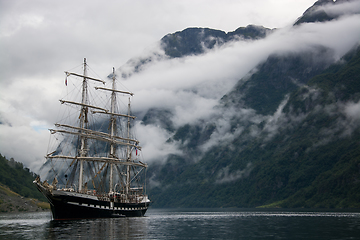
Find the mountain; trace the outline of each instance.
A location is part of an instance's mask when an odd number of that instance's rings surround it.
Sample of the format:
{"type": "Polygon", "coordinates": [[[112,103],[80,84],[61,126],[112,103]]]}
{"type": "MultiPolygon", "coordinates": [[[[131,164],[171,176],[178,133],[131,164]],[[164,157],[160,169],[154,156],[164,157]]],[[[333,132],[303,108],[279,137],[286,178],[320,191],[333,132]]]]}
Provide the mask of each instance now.
{"type": "Polygon", "coordinates": [[[212,49],[221,47],[223,45],[232,41],[243,41],[256,40],[264,38],[274,30],[272,30],[261,26],[249,25],[246,27],[240,27],[234,31],[227,33],[223,31],[206,28],[189,28],[164,36],[159,43],[158,49],[151,49],[151,51],[143,56],[130,59],[125,65],[120,67],[118,70],[123,78],[127,78],[145,68],[151,63],[155,61],[159,61],[174,58],[179,58],[194,55],[198,55],[203,54],[212,49]]]}
{"type": "Polygon", "coordinates": [[[315,3],[315,4],[305,11],[303,15],[296,21],[295,25],[298,25],[302,23],[308,23],[321,22],[330,21],[336,19],[342,15],[342,14],[326,11],[325,7],[323,6],[328,7],[334,5],[343,4],[341,3],[351,2],[351,0],[335,0],[337,1],[331,0],[320,0],[316,2],[315,3]]]}
{"type": "MultiPolygon", "coordinates": [[[[281,111],[273,107],[281,105],[282,110],[277,119],[273,117],[256,124],[252,123],[250,119],[243,119],[235,116],[231,120],[233,132],[240,123],[243,127],[242,134],[236,137],[230,142],[221,143],[209,149],[197,162],[191,162],[191,157],[200,145],[214,133],[215,127],[210,124],[203,126],[185,126],[177,130],[173,138],[182,142],[190,157],[171,155],[165,165],[154,166],[149,170],[152,175],[152,181],[157,181],[160,187],[151,189],[154,206],[171,207],[168,203],[178,206],[189,207],[253,207],[278,202],[277,206],[288,207],[360,207],[360,148],[359,141],[360,137],[359,116],[348,117],[345,109],[341,110],[344,106],[349,108],[359,101],[360,84],[360,48],[344,57],[342,64],[335,64],[314,75],[300,87],[279,83],[279,91],[265,98],[261,95],[255,95],[251,88],[237,87],[222,99],[222,108],[240,109],[239,105],[268,106],[266,111],[261,107],[257,110],[258,114],[270,113],[274,116],[281,111]],[[248,91],[255,97],[241,101],[234,97],[239,92],[248,91]],[[285,101],[279,104],[279,94],[289,94],[285,101]],[[274,134],[275,121],[280,121],[274,134]]],[[[271,71],[263,66],[273,62],[275,57],[271,56],[262,66],[268,80],[273,73],[275,80],[278,69],[274,66],[271,71]]],[[[247,83],[253,81],[261,84],[263,79],[258,76],[263,71],[259,70],[247,83]]],[[[292,61],[286,62],[299,66],[299,61],[292,57],[292,61]]],[[[306,69],[308,64],[302,64],[306,69]]],[[[287,70],[287,65],[281,68],[287,70]]],[[[259,88],[254,83],[253,88],[259,88]]]]}
{"type": "MultiPolygon", "coordinates": [[[[337,56],[337,51],[328,45],[319,42],[299,51],[275,51],[262,61],[220,99],[210,119],[201,119],[178,126],[173,121],[175,114],[173,109],[160,107],[149,109],[142,120],[143,126],[155,126],[167,132],[169,136],[167,143],[176,145],[178,152],[167,154],[165,160],[152,162],[147,172],[149,193],[155,207],[295,207],[360,208],[360,200],[360,51],[359,44],[353,46],[345,55],[337,56]]],[[[127,67],[118,69],[126,77],[144,71],[153,63],[190,56],[205,56],[218,48],[226,48],[228,42],[245,41],[256,41],[269,38],[276,31],[261,27],[250,26],[228,33],[218,30],[198,28],[191,28],[165,36],[161,41],[159,53],[146,58],[128,61],[127,67]]],[[[333,1],[319,0],[294,23],[294,30],[313,24],[333,22],[344,17],[341,12],[331,7],[341,6],[343,10],[348,4],[356,1],[333,1]]]]}
{"type": "Polygon", "coordinates": [[[239,40],[253,40],[265,38],[265,36],[273,31],[269,29],[261,26],[249,25],[246,27],[241,27],[232,32],[226,33],[224,31],[211,29],[207,28],[188,28],[182,31],[177,32],[164,36],[161,40],[161,44],[162,48],[167,56],[171,58],[177,58],[192,55],[204,54],[207,50],[211,50],[215,47],[220,47],[226,43],[230,41],[239,40]]]}

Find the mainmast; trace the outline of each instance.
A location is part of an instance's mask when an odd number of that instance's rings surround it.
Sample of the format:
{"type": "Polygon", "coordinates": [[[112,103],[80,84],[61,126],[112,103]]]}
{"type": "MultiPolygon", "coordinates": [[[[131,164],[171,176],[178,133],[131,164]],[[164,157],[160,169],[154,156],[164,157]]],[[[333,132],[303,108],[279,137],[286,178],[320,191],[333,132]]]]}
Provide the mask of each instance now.
{"type": "MultiPolygon", "coordinates": [[[[119,92],[128,94],[133,95],[132,93],[120,91],[116,90],[116,81],[115,68],[113,68],[112,80],[112,84],[111,105],[110,116],[111,114],[110,121],[110,136],[111,138],[115,137],[116,125],[115,105],[116,103],[116,92],[119,92]]],[[[133,118],[130,114],[130,98],[129,96],[128,110],[128,114],[126,115],[122,115],[128,118],[127,127],[127,143],[126,162],[130,163],[131,161],[131,150],[130,145],[131,147],[130,130],[130,119],[133,118]]],[[[126,194],[128,194],[130,189],[131,173],[130,175],[131,166],[127,164],[126,169],[127,169],[126,174],[126,194]]],[[[110,181],[109,191],[113,193],[113,163],[110,163],[110,181]]],[[[115,150],[116,152],[115,144],[112,143],[110,146],[110,156],[111,158],[115,158],[115,150]]]]}
{"type": "MultiPolygon", "coordinates": [[[[110,116],[111,114],[110,121],[110,135],[111,139],[115,136],[116,124],[116,118],[114,114],[112,113],[115,113],[116,95],[116,91],[115,93],[116,88],[115,81],[116,81],[115,76],[115,68],[113,68],[112,83],[112,91],[113,89],[111,96],[111,105],[110,116]]],[[[113,163],[110,163],[110,171],[109,192],[113,192],[113,163]]],[[[115,152],[116,150],[115,145],[116,144],[112,143],[110,145],[110,156],[111,158],[115,158],[115,152]]]]}

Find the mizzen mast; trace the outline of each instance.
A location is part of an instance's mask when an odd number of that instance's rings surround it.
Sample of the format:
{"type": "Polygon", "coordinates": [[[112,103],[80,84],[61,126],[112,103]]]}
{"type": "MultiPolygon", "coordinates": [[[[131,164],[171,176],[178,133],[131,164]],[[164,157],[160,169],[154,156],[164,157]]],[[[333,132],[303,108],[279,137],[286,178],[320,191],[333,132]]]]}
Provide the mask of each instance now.
{"type": "MultiPolygon", "coordinates": [[[[127,166],[126,183],[126,192],[127,196],[129,194],[131,178],[130,180],[130,165],[127,166]]],[[[129,144],[127,147],[127,162],[131,162],[131,152],[129,144]]],[[[130,117],[128,117],[127,126],[127,138],[130,139],[130,117]]],[[[131,112],[130,114],[131,109],[130,102],[130,98],[129,96],[128,111],[128,115],[130,116],[131,112]]],[[[127,142],[130,143],[130,141],[127,142]]]]}

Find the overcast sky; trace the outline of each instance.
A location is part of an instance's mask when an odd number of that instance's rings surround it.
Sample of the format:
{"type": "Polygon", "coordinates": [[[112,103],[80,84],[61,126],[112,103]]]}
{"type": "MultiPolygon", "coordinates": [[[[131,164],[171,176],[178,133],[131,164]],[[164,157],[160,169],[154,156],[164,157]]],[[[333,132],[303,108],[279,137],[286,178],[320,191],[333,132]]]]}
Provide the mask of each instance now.
{"type": "MultiPolygon", "coordinates": [[[[0,123],[0,153],[8,158],[12,157],[36,171],[46,152],[49,135],[48,129],[54,122],[57,100],[61,98],[61,92],[64,87],[64,71],[80,65],[85,57],[92,68],[101,78],[105,78],[113,67],[119,67],[132,57],[141,55],[145,49],[152,48],[164,35],[182,30],[188,27],[205,27],[223,30],[227,32],[251,24],[262,25],[269,28],[286,28],[292,25],[315,0],[184,0],[120,0],[99,1],[89,0],[80,1],[68,0],[57,1],[49,0],[11,0],[0,0],[0,123]]],[[[217,100],[206,97],[214,90],[199,87],[202,91],[193,108],[198,114],[200,109],[210,110],[217,100]]],[[[207,58],[198,63],[185,65],[206,68],[213,58],[207,58]]],[[[229,81],[225,84],[212,84],[212,88],[223,87],[225,93],[234,81],[229,81]]],[[[165,63],[149,72],[150,76],[158,75],[162,67],[170,68],[165,63]]],[[[244,60],[246,66],[241,74],[245,74],[256,62],[244,60]]],[[[166,72],[166,77],[170,78],[183,68],[175,67],[173,71],[166,72]]],[[[186,82],[181,81],[180,87],[175,81],[172,88],[186,89],[186,82]]],[[[136,85],[141,75],[133,79],[131,90],[137,92],[136,85]]],[[[238,57],[229,53],[230,58],[224,58],[229,64],[238,57]]],[[[255,46],[261,49],[265,49],[270,46],[264,43],[255,46]]],[[[187,116],[181,106],[177,106],[176,111],[181,112],[187,116]]],[[[182,92],[181,99],[189,99],[186,92],[182,92]]],[[[212,55],[218,57],[223,57],[226,51],[212,55]]],[[[217,81],[215,73],[209,81],[217,81]]],[[[197,86],[202,86],[204,79],[200,79],[197,86]]],[[[164,89],[164,94],[172,95],[164,89]]],[[[152,128],[143,131],[153,132],[152,128]]],[[[229,79],[239,77],[231,75],[229,79]]],[[[184,119],[178,119],[180,125],[184,119]]],[[[190,63],[197,60],[188,59],[190,63]]],[[[187,117],[193,116],[189,111],[187,117]]],[[[254,46],[249,46],[249,52],[254,46]]]]}

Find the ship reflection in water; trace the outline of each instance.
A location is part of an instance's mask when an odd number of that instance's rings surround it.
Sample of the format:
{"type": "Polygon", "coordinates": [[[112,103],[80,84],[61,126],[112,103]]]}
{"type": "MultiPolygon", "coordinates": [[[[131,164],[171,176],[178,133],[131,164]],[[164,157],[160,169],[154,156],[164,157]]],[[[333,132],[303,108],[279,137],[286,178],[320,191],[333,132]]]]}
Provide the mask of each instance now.
{"type": "Polygon", "coordinates": [[[138,239],[148,239],[147,234],[148,229],[146,217],[142,218],[115,218],[93,219],[74,220],[68,221],[52,221],[50,222],[44,237],[44,239],[138,239]]]}

